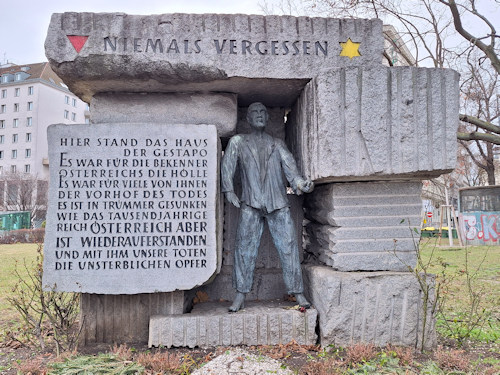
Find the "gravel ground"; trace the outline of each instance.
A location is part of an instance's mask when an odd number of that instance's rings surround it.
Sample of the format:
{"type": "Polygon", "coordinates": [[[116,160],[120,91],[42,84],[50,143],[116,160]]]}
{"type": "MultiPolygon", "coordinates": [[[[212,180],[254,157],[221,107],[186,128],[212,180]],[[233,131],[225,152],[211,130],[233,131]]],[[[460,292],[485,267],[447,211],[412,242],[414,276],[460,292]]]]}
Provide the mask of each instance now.
{"type": "Polygon", "coordinates": [[[286,369],[284,365],[278,361],[267,356],[251,354],[244,350],[239,348],[234,350],[229,350],[204,365],[199,369],[193,372],[192,375],[248,375],[267,374],[290,375],[294,373],[290,370],[286,369]]]}

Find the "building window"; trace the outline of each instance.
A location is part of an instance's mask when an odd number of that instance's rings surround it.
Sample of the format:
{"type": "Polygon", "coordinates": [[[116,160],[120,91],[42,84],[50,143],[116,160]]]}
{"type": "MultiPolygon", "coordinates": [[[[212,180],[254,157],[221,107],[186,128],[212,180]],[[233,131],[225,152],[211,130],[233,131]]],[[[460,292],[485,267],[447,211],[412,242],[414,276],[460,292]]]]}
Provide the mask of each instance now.
{"type": "Polygon", "coordinates": [[[4,88],[1,92],[1,98],[6,98],[7,96],[7,90],[5,89],[4,88]]]}
{"type": "Polygon", "coordinates": [[[72,121],[76,121],[76,113],[72,113],[71,117],[72,121]]]}
{"type": "Polygon", "coordinates": [[[18,134],[13,134],[12,137],[12,143],[17,143],[18,141],[18,134]]]}
{"type": "Polygon", "coordinates": [[[12,159],[16,159],[17,157],[17,150],[13,149],[15,150],[12,150],[11,157],[12,159]]]}
{"type": "Polygon", "coordinates": [[[74,97],[72,100],[72,106],[75,107],[77,106],[77,101],[74,97]]]}
{"type": "Polygon", "coordinates": [[[15,81],[20,81],[21,79],[21,73],[16,73],[15,76],[15,81]]]}
{"type": "Polygon", "coordinates": [[[85,118],[85,124],[90,124],[90,119],[89,118],[85,118]]]}
{"type": "MultiPolygon", "coordinates": [[[[16,165],[11,165],[11,173],[16,173],[16,165]]],[[[16,202],[14,201],[15,202],[11,203],[9,204],[13,204],[16,202]]]]}
{"type": "Polygon", "coordinates": [[[3,153],[5,152],[1,151],[0,152],[0,159],[3,159],[3,153]]]}
{"type": "Polygon", "coordinates": [[[33,95],[34,93],[34,86],[29,86],[28,89],[28,95],[33,95]]]}
{"type": "Polygon", "coordinates": [[[5,128],[5,120],[0,120],[0,128],[3,128],[1,129],[5,128]]]}
{"type": "Polygon", "coordinates": [[[66,95],[65,98],[65,104],[69,104],[70,102],[70,100],[69,96],[66,95]]]}
{"type": "Polygon", "coordinates": [[[19,105],[20,104],[16,103],[14,105],[14,112],[19,112],[19,105]]]}
{"type": "Polygon", "coordinates": [[[19,119],[15,118],[17,119],[13,119],[13,127],[16,128],[18,127],[19,123],[19,119]]]}
{"type": "Polygon", "coordinates": [[[26,142],[31,142],[32,140],[32,133],[26,133],[26,142]]]}
{"type": "Polygon", "coordinates": [[[0,113],[6,113],[6,105],[1,105],[0,109],[0,113]]]}
{"type": "Polygon", "coordinates": [[[27,117],[27,124],[25,124],[29,127],[32,126],[32,117],[27,117]]]}
{"type": "Polygon", "coordinates": [[[5,136],[4,135],[0,135],[0,144],[3,144],[5,140],[5,136]]]}
{"type": "Polygon", "coordinates": [[[30,158],[31,156],[31,149],[26,149],[25,152],[25,158],[30,158]]]}
{"type": "Polygon", "coordinates": [[[27,163],[24,167],[24,172],[26,173],[30,173],[30,165],[28,164],[27,163]]]}
{"type": "Polygon", "coordinates": [[[32,111],[33,109],[33,102],[28,102],[27,105],[27,109],[28,111],[32,111]]]}
{"type": "Polygon", "coordinates": [[[69,111],[68,110],[64,110],[64,118],[67,119],[69,118],[69,111]]]}
{"type": "Polygon", "coordinates": [[[3,75],[2,78],[2,83],[8,83],[9,77],[8,75],[3,75]]]}
{"type": "Polygon", "coordinates": [[[21,96],[20,95],[20,88],[15,88],[15,92],[14,96],[17,97],[21,96]]]}

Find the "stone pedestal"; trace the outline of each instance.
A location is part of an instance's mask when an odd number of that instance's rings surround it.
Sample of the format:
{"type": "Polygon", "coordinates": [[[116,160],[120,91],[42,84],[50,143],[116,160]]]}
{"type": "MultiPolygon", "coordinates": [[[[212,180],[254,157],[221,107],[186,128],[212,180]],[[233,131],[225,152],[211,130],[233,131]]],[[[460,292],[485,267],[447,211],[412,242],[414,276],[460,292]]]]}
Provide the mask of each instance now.
{"type": "Polygon", "coordinates": [[[435,317],[431,308],[434,298],[433,292],[427,307],[426,328],[423,328],[424,315],[423,298],[418,281],[413,273],[403,272],[337,272],[326,266],[305,266],[305,277],[308,283],[311,300],[318,312],[319,318],[320,341],[322,346],[326,346],[330,344],[346,346],[359,342],[373,343],[382,346],[389,344],[420,347],[422,336],[422,331],[425,330],[424,347],[431,348],[436,345],[435,325],[435,317]]]}
{"type": "Polygon", "coordinates": [[[236,313],[228,313],[229,303],[205,303],[197,304],[189,314],[151,317],[149,332],[149,347],[163,346],[168,348],[173,347],[205,347],[239,345],[273,345],[286,344],[293,340],[300,344],[307,345],[316,345],[317,336],[315,331],[316,327],[317,313],[314,308],[301,312],[292,308],[294,304],[289,302],[269,301],[261,302],[247,302],[245,308],[236,313]]]}

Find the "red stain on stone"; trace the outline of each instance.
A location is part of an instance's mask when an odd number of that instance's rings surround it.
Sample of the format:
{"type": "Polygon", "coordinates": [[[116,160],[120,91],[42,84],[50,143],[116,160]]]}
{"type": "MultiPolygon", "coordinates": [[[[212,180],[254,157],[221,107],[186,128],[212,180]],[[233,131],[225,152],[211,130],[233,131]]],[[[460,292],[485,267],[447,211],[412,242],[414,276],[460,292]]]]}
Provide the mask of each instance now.
{"type": "Polygon", "coordinates": [[[85,44],[88,38],[88,36],[71,35],[67,35],[67,37],[75,49],[77,53],[79,53],[85,44]]]}

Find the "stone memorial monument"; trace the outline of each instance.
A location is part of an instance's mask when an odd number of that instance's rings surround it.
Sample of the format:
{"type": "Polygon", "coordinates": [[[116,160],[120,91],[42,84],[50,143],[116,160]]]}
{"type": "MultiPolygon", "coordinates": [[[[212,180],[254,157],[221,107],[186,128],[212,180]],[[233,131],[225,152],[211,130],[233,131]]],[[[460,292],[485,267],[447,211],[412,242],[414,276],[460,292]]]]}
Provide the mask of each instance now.
{"type": "MultiPolygon", "coordinates": [[[[283,16],[170,14],[139,16],[116,13],[65,13],[53,14],[46,41],[46,53],[53,69],[74,93],[91,105],[91,125],[54,125],[49,129],[51,182],[44,269],[45,288],[82,293],[82,341],[87,344],[97,342],[149,342],[150,347],[279,344],[293,339],[302,344],[345,345],[362,341],[378,344],[416,345],[423,339],[427,348],[436,344],[431,307],[423,306],[422,291],[411,269],[416,265],[418,245],[413,229],[419,226],[421,180],[436,177],[454,169],[458,120],[458,73],[445,69],[384,66],[382,24],[380,20],[317,18],[283,16]],[[239,201],[245,204],[246,179],[231,174],[246,174],[246,168],[234,167],[230,156],[240,140],[253,131],[246,119],[249,106],[256,101],[267,107],[269,140],[258,145],[290,150],[297,163],[297,175],[309,177],[317,187],[310,194],[286,196],[293,224],[280,236],[264,227],[250,289],[237,290],[245,294],[245,307],[241,296],[228,312],[235,297],[231,279],[245,230],[238,234],[239,201]],[[284,247],[272,243],[289,236],[295,239],[304,283],[304,297],[297,297],[301,305],[313,304],[304,313],[290,308],[295,303],[284,301],[284,293],[302,294],[283,281],[290,267],[281,258],[284,247]],[[222,172],[229,165],[232,173],[220,173],[220,150],[225,152],[222,172]],[[424,328],[422,316],[425,308],[431,313],[424,328]],[[221,199],[224,191],[231,204],[221,199]],[[294,225],[297,236],[289,235],[294,225]]],[[[292,190],[310,191],[313,184],[286,176],[292,190]]],[[[257,216],[259,235],[263,215],[257,216]]]]}

